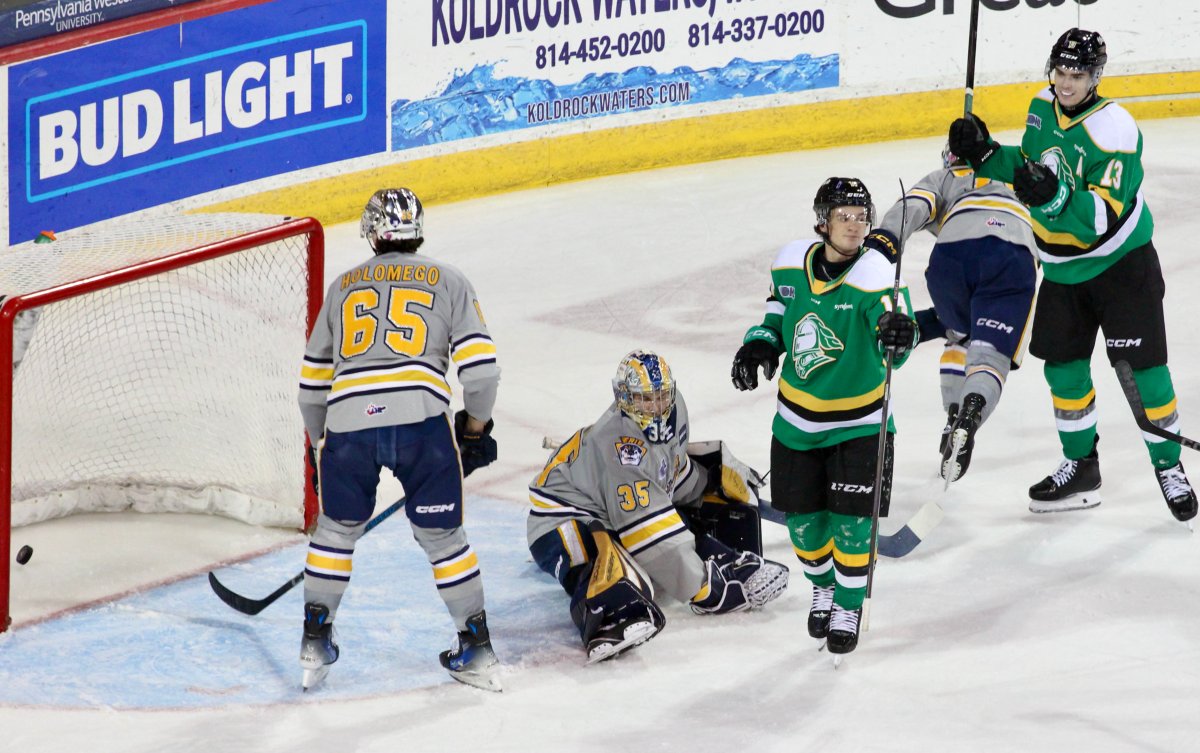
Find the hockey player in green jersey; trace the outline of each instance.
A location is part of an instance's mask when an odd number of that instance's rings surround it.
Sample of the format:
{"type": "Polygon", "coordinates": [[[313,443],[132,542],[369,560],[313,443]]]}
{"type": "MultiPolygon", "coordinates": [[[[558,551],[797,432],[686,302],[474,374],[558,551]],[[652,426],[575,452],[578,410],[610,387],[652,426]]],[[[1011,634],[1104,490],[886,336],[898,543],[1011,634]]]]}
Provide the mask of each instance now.
{"type": "MultiPolygon", "coordinates": [[[[1163,429],[1179,432],[1176,398],[1168,368],[1166,336],[1162,302],[1165,286],[1156,250],[1152,243],[1153,219],[1142,192],[1142,136],[1129,112],[1096,91],[1107,59],[1106,45],[1098,33],[1074,28],[1061,35],[1052,48],[1045,70],[1050,85],[1032,98],[1021,146],[1001,146],[991,139],[983,121],[973,116],[957,119],[950,127],[950,149],[971,162],[981,176],[1011,183],[1018,198],[1029,207],[1044,275],[1036,306],[1030,352],[1044,361],[1064,458],[1057,471],[1030,488],[1031,512],[1047,512],[1094,507],[1100,503],[1095,394],[1089,365],[1098,331],[1102,330],[1110,363],[1126,360],[1132,367],[1148,419],[1163,429]]],[[[1158,482],[1171,513],[1180,521],[1189,521],[1197,515],[1197,498],[1180,461],[1180,445],[1143,433],[1158,482]]]]}
{"type": "MultiPolygon", "coordinates": [[[[886,371],[884,349],[892,348],[896,366],[904,362],[918,335],[906,286],[901,288],[898,312],[892,311],[893,261],[882,252],[861,246],[876,216],[869,192],[859,179],[834,177],[825,181],[815,196],[818,238],[798,240],[782,247],[773,265],[764,321],[748,330],[733,362],[732,379],[738,390],[756,389],[760,367],[770,380],[783,353],[771,453],[772,505],[785,513],[795,552],[814,589],[808,625],[811,637],[826,639],[830,653],[845,654],[855,650],[869,567],[874,489],[886,371]]],[[[893,420],[889,416],[880,515],[887,515],[890,491],[893,420]]]]}

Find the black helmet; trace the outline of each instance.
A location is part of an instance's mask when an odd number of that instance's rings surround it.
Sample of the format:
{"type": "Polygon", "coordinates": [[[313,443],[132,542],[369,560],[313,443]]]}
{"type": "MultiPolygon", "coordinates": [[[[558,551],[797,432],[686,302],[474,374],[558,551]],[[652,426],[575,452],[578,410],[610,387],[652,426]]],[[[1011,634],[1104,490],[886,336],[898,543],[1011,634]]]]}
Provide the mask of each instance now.
{"type": "Polygon", "coordinates": [[[868,209],[868,221],[873,225],[875,216],[875,211],[869,191],[863,182],[856,178],[830,177],[818,189],[814,202],[814,209],[818,223],[824,223],[828,221],[830,212],[834,207],[843,206],[860,206],[868,209]]]}
{"type": "Polygon", "coordinates": [[[1055,66],[1071,70],[1092,71],[1093,86],[1097,84],[1107,60],[1106,44],[1099,33],[1076,28],[1072,28],[1060,36],[1053,46],[1046,65],[1045,73],[1048,77],[1055,66]]]}

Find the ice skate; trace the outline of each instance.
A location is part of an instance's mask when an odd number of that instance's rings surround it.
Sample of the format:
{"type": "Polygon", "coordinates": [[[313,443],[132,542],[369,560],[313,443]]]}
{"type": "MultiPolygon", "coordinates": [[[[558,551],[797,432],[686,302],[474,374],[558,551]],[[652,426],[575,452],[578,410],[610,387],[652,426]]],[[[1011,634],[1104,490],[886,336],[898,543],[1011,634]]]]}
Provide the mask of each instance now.
{"type": "Polygon", "coordinates": [[[484,610],[467,618],[467,630],[458,632],[453,648],[439,654],[440,661],[454,679],[465,684],[482,689],[497,692],[503,691],[498,675],[499,663],[492,648],[484,610]]]}
{"type": "Polygon", "coordinates": [[[1185,473],[1182,463],[1178,463],[1172,467],[1164,469],[1154,469],[1161,490],[1168,507],[1175,518],[1181,522],[1185,523],[1190,530],[1194,530],[1192,520],[1197,514],[1198,506],[1196,494],[1185,473]]]}
{"type": "Polygon", "coordinates": [[[1029,495],[1031,500],[1029,506],[1030,512],[1043,513],[1092,508],[1099,505],[1101,501],[1099,490],[1101,482],[1097,450],[1094,448],[1088,456],[1077,460],[1065,459],[1055,472],[1030,488],[1029,495]]]}
{"type": "Polygon", "coordinates": [[[977,393],[970,393],[964,399],[962,407],[955,417],[942,457],[941,476],[945,481],[944,488],[964,475],[968,470],[974,446],[975,436],[981,422],[985,399],[977,393]]]}
{"type": "Polygon", "coordinates": [[[861,607],[857,609],[848,610],[834,603],[832,607],[826,646],[829,652],[833,657],[835,666],[840,665],[843,656],[854,651],[858,642],[860,620],[862,611],[861,607]]]}
{"type": "Polygon", "coordinates": [[[659,631],[650,616],[645,616],[603,626],[599,630],[587,643],[588,665],[615,658],[629,650],[649,640],[659,631]]]}
{"type": "Polygon", "coordinates": [[[824,639],[828,636],[835,586],[825,587],[814,585],[812,591],[812,599],[808,619],[808,631],[811,638],[818,639],[824,639]]]}
{"type": "Polygon", "coordinates": [[[340,652],[326,606],[310,602],[305,605],[305,617],[300,656],[300,664],[303,671],[302,687],[305,692],[320,683],[328,673],[330,666],[338,659],[340,652]]]}
{"type": "Polygon", "coordinates": [[[958,404],[954,403],[949,405],[947,416],[947,420],[940,437],[939,446],[939,454],[944,457],[957,416],[959,408],[958,404]]]}

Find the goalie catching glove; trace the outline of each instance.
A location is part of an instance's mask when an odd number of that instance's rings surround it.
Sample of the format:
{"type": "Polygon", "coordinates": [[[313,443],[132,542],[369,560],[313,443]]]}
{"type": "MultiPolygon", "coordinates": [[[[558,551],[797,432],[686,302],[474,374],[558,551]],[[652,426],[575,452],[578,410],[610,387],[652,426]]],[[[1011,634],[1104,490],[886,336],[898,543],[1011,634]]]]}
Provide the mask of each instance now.
{"type": "Polygon", "coordinates": [[[465,410],[460,410],[455,415],[455,436],[459,449],[464,478],[476,470],[490,464],[498,458],[498,449],[497,442],[491,435],[494,424],[494,420],[489,420],[482,432],[477,433],[468,431],[467,426],[469,417],[465,410]]]}
{"type": "Polygon", "coordinates": [[[728,551],[708,557],[705,562],[707,581],[689,606],[695,614],[719,614],[760,608],[782,594],[787,586],[790,572],[785,565],[765,559],[751,552],[737,552],[728,551]]]}

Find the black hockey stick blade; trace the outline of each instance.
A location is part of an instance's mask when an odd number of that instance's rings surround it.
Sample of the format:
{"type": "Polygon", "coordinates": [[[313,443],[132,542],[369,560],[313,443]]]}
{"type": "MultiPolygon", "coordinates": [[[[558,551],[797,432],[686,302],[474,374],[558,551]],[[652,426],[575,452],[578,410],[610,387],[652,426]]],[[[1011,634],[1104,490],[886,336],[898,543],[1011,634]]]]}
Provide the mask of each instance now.
{"type": "Polygon", "coordinates": [[[892,535],[879,534],[877,551],[880,555],[891,558],[901,558],[912,552],[940,523],[944,516],[944,511],[937,501],[929,501],[908,522],[892,535]]]}
{"type": "Polygon", "coordinates": [[[787,523],[786,514],[773,507],[768,499],[759,499],[758,511],[760,518],[786,527],[787,523]]]}
{"type": "Polygon", "coordinates": [[[1194,450],[1200,450],[1200,443],[1157,426],[1146,415],[1144,404],[1134,376],[1132,368],[1127,361],[1121,360],[1114,365],[1119,382],[1139,428],[1144,432],[1172,441],[1194,450]]]}
{"type": "MultiPolygon", "coordinates": [[[[213,572],[207,573],[210,586],[220,600],[237,611],[250,616],[256,615],[280,598],[303,580],[305,571],[301,571],[266,597],[259,599],[252,599],[234,592],[219,581],[213,572]]],[[[404,506],[406,499],[402,497],[368,521],[363,532],[363,536],[404,506]]]]}

